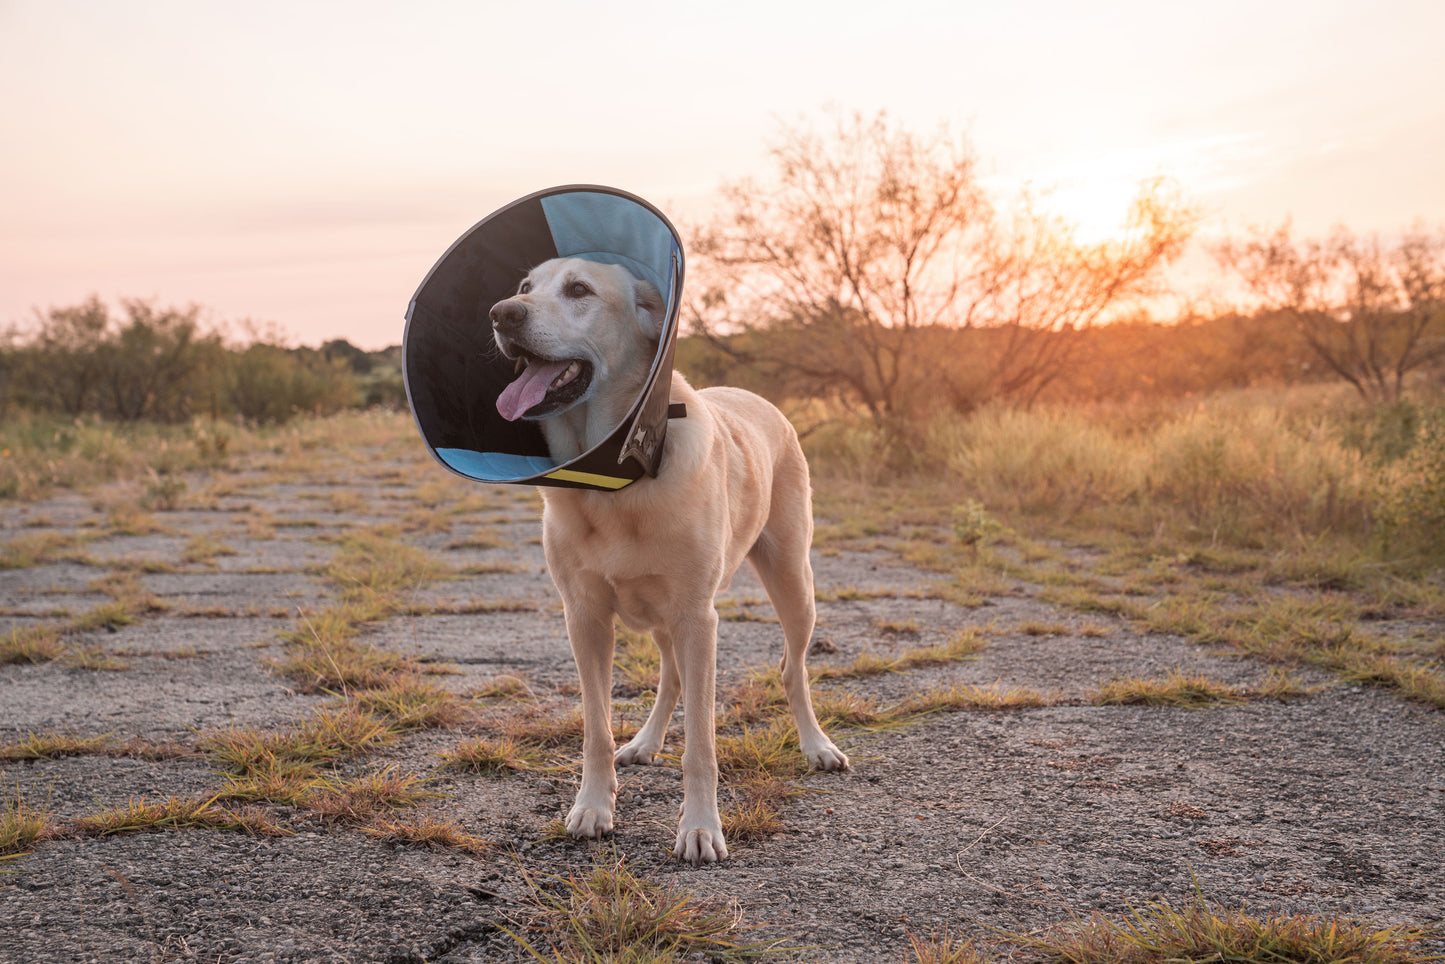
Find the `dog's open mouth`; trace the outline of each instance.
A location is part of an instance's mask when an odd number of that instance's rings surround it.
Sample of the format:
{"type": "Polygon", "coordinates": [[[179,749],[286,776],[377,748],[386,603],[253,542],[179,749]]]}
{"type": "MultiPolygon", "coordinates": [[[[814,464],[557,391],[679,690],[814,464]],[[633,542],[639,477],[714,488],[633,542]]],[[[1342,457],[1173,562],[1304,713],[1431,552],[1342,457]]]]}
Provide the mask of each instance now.
{"type": "Polygon", "coordinates": [[[518,377],[508,385],[497,399],[497,411],[510,422],[519,418],[538,419],[548,417],[569,406],[585,393],[592,379],[593,367],[589,362],[578,359],[551,360],[521,351],[516,359],[518,377]]]}

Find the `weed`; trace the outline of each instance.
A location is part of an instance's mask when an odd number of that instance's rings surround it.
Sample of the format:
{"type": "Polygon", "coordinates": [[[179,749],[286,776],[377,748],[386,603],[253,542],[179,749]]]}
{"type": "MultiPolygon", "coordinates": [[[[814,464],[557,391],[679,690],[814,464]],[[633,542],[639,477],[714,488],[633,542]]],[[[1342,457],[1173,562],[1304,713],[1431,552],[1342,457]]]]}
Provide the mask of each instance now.
{"type": "Polygon", "coordinates": [[[58,660],[65,652],[59,641],[56,629],[45,626],[12,629],[7,636],[0,637],[0,665],[23,663],[28,664],[38,664],[58,660]]]}
{"type": "Polygon", "coordinates": [[[26,804],[17,792],[15,799],[7,799],[0,811],[0,861],[25,851],[32,844],[52,837],[56,830],[48,811],[36,809],[26,804]]]}
{"type": "Polygon", "coordinates": [[[119,628],[137,622],[136,618],[122,602],[111,602],[98,605],[69,621],[64,628],[67,633],[83,633],[98,630],[113,632],[119,628]]]}
{"type": "Polygon", "coordinates": [[[411,730],[455,725],[468,717],[470,712],[458,695],[437,685],[410,675],[397,675],[382,688],[360,690],[351,695],[351,701],[364,711],[385,717],[396,730],[411,730]]]}
{"type": "Polygon", "coordinates": [[[217,802],[230,801],[251,804],[267,802],[300,808],[316,790],[319,778],[311,767],[299,766],[293,769],[277,768],[242,776],[227,775],[225,785],[215,798],[217,802]]]}
{"type": "Polygon", "coordinates": [[[572,748],[582,746],[583,723],[580,709],[574,707],[561,713],[541,707],[528,709],[519,714],[503,718],[500,723],[505,736],[519,743],[541,749],[553,750],[565,747],[572,748]]]}
{"type": "Polygon", "coordinates": [[[0,746],[0,760],[14,761],[23,760],[54,759],[71,756],[106,755],[113,753],[119,746],[109,733],[86,737],[71,734],[31,732],[24,739],[0,746]]]}
{"type": "Polygon", "coordinates": [[[649,636],[631,630],[619,624],[616,629],[615,666],[621,682],[631,691],[656,690],[659,682],[660,656],[658,649],[649,636]]]}
{"type": "Polygon", "coordinates": [[[416,547],[371,530],[364,530],[344,537],[340,549],[325,567],[326,576],[343,589],[343,598],[349,601],[379,604],[384,608],[392,608],[398,604],[400,594],[414,589],[447,573],[446,567],[432,556],[416,547]]]}
{"type": "Polygon", "coordinates": [[[743,726],[739,734],[720,735],[716,742],[717,762],[719,770],[738,775],[761,774],[779,778],[801,777],[808,771],[808,763],[800,750],[793,721],[786,717],[778,717],[763,725],[756,727],[743,726]]]}
{"type": "Polygon", "coordinates": [[[921,625],[915,620],[899,620],[877,619],[874,623],[876,629],[882,633],[892,635],[916,635],[921,632],[921,625]]]}
{"type": "MultiPolygon", "coordinates": [[[[530,889],[528,900],[538,913],[529,930],[535,940],[545,942],[554,960],[631,962],[635,964],[681,960],[695,957],[730,962],[758,956],[764,948],[738,944],[735,939],[741,923],[736,912],[705,903],[674,883],[634,876],[620,857],[596,860],[590,873],[583,876],[537,878],[523,869],[522,874],[530,889]]],[[[547,960],[532,943],[512,935],[538,962],[547,960]]]]}
{"type": "Polygon", "coordinates": [[[233,556],[238,553],[235,549],[205,534],[191,537],[182,553],[181,559],[185,564],[214,566],[216,558],[222,556],[233,556]]]}
{"type": "Polygon", "coordinates": [[[913,695],[901,702],[891,715],[899,717],[937,712],[971,709],[976,710],[1011,710],[1047,706],[1051,700],[1043,694],[1027,687],[1008,688],[997,685],[985,688],[969,685],[945,685],[933,687],[913,695]]]}
{"type": "Polygon", "coordinates": [[[71,555],[80,538],[74,535],[50,532],[12,538],[0,545],[0,570],[27,568],[63,560],[71,555]]]}
{"type": "Polygon", "coordinates": [[[992,958],[980,951],[973,942],[962,939],[951,938],[946,928],[940,936],[936,934],[925,939],[908,932],[911,957],[910,964],[987,964],[992,958]]]}
{"type": "MultiPolygon", "coordinates": [[[[340,620],[335,624],[329,621],[308,624],[310,639],[292,646],[292,652],[282,660],[269,662],[277,671],[293,680],[299,692],[305,693],[381,689],[393,683],[402,675],[419,673],[419,667],[405,656],[366,645],[349,638],[356,625],[340,620]]],[[[305,638],[295,632],[282,635],[293,640],[305,638]]]]}
{"type": "Polygon", "coordinates": [[[265,836],[281,836],[293,833],[277,823],[274,818],[260,811],[250,810],[235,811],[217,806],[215,797],[186,799],[171,797],[163,802],[151,802],[143,798],[130,800],[124,805],[106,808],[75,820],[72,825],[76,831],[85,836],[108,836],[131,833],[192,827],[205,827],[265,836]]]}
{"type": "Polygon", "coordinates": [[[508,675],[500,675],[489,680],[476,690],[473,696],[478,699],[502,699],[516,701],[526,701],[535,699],[536,695],[524,679],[518,676],[508,675]]]}
{"type": "Polygon", "coordinates": [[[304,806],[328,822],[363,823],[378,815],[394,809],[416,806],[440,794],[422,788],[427,778],[402,774],[393,765],[349,779],[319,780],[304,801],[304,806]]]}
{"type": "Polygon", "coordinates": [[[1302,915],[1256,917],[1245,909],[1214,906],[1197,897],[1180,909],[1165,902],[1154,902],[1133,910],[1120,922],[1097,914],[1040,935],[1009,934],[1006,938],[1039,954],[1044,960],[1069,964],[1147,964],[1159,961],[1226,961],[1244,964],[1272,964],[1284,961],[1323,964],[1348,961],[1357,964],[1420,964],[1433,958],[1417,953],[1416,947],[1432,936],[1424,931],[1400,927],[1378,929],[1341,920],[1302,915]]]}
{"type": "Polygon", "coordinates": [[[451,541],[446,545],[446,549],[455,551],[469,549],[492,549],[509,548],[512,544],[494,528],[484,527],[474,530],[469,536],[451,541]]]}
{"type": "Polygon", "coordinates": [[[98,648],[71,650],[64,659],[71,666],[90,671],[125,671],[129,665],[115,658],[98,648]]]}
{"type": "Polygon", "coordinates": [[[887,589],[862,589],[855,586],[849,585],[830,590],[815,590],[815,599],[819,602],[848,601],[856,601],[881,598],[894,598],[898,595],[895,590],[887,589]]]}
{"type": "Polygon", "coordinates": [[[1200,674],[1186,675],[1176,668],[1161,680],[1149,680],[1137,678],[1116,679],[1104,684],[1090,701],[1098,705],[1138,705],[1194,708],[1223,705],[1235,705],[1245,701],[1244,694],[1232,687],[1209,679],[1200,674]]]}
{"type": "Polygon", "coordinates": [[[1029,621],[1020,625],[1016,630],[1021,634],[1034,637],[1049,636],[1065,636],[1069,634],[1069,629],[1061,623],[1045,623],[1034,621],[1029,621]]]}
{"type": "Polygon", "coordinates": [[[315,765],[360,754],[390,744],[396,737],[386,722],[353,705],[317,709],[312,718],[293,728],[271,732],[235,727],[206,734],[197,742],[198,749],[233,772],[242,775],[266,775],[313,774],[315,765]]]}
{"type": "Polygon", "coordinates": [[[141,505],[152,511],[173,511],[180,507],[188,486],[184,478],[173,474],[156,472],[152,470],[144,494],[141,498],[141,505]]]}
{"type": "Polygon", "coordinates": [[[455,824],[432,816],[424,816],[414,820],[393,820],[378,818],[357,827],[363,834],[388,842],[419,845],[434,849],[450,850],[477,856],[484,855],[494,848],[492,843],[466,832],[455,824]]]}
{"type": "Polygon", "coordinates": [[[787,803],[802,792],[795,784],[766,773],[753,773],[731,780],[734,794],[734,804],[723,809],[721,815],[725,837],[732,844],[760,841],[784,830],[781,814],[787,803]]]}
{"type": "Polygon", "coordinates": [[[475,737],[460,742],[450,751],[440,752],[444,768],[468,771],[488,775],[525,771],[541,763],[540,754],[527,749],[516,740],[508,737],[475,737]]]}

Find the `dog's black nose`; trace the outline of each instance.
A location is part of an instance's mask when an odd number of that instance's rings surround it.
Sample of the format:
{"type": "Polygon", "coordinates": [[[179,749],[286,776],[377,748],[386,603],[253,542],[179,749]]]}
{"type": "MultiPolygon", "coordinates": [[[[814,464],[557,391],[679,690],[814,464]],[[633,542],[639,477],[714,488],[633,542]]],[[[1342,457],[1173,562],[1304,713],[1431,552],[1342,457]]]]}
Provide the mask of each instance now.
{"type": "Polygon", "coordinates": [[[526,306],[516,301],[510,300],[505,300],[494,305],[490,312],[491,323],[494,330],[505,332],[514,331],[525,322],[528,312],[526,306]]]}

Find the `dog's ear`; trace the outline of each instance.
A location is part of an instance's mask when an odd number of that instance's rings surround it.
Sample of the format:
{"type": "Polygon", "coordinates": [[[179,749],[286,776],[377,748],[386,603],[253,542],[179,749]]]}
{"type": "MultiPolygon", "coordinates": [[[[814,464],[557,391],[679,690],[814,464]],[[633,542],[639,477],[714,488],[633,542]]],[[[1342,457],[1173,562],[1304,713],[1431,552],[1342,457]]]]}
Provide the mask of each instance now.
{"type": "Polygon", "coordinates": [[[656,341],[660,339],[664,322],[665,308],[664,301],[659,291],[649,282],[642,280],[635,280],[635,308],[639,327],[650,340],[656,341]]]}

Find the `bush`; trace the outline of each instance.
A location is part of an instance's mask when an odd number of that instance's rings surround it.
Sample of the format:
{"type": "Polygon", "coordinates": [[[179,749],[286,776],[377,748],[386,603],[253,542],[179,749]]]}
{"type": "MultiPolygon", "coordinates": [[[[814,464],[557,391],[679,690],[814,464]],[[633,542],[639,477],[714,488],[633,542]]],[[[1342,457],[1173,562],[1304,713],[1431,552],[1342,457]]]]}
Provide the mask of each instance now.
{"type": "Polygon", "coordinates": [[[1377,497],[1380,504],[1381,538],[1387,551],[1415,553],[1437,561],[1445,558],[1445,410],[1437,410],[1422,421],[1412,449],[1404,456],[1381,469],[1378,476],[1377,497]]]}
{"type": "Polygon", "coordinates": [[[293,351],[271,344],[255,344],[231,355],[225,378],[226,398],[235,413],[246,420],[258,424],[280,424],[299,414],[330,414],[358,404],[359,396],[355,378],[348,363],[340,359],[330,360],[318,352],[293,351]]]}

